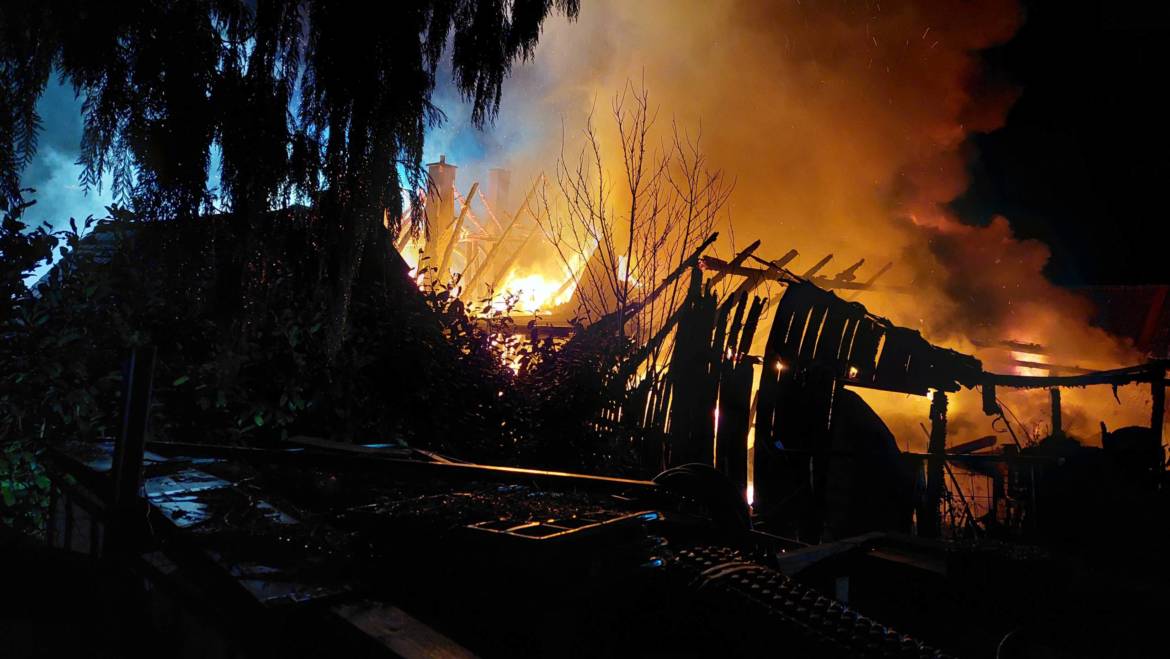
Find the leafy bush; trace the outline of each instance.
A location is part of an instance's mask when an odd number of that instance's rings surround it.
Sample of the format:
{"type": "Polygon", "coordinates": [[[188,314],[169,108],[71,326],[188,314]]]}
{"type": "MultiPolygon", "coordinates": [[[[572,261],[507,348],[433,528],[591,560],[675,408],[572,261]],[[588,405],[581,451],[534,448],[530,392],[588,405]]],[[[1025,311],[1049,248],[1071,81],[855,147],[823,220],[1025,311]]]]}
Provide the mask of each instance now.
{"type": "Polygon", "coordinates": [[[22,532],[35,531],[42,527],[48,496],[48,480],[39,461],[34,438],[45,430],[44,423],[39,428],[22,413],[28,403],[21,392],[34,392],[26,360],[19,358],[23,336],[46,323],[47,319],[28,308],[29,292],[24,279],[50,257],[59,240],[46,226],[30,230],[22,221],[23,212],[31,203],[6,209],[0,223],[0,524],[22,532]]]}
{"type": "Polygon", "coordinates": [[[228,218],[214,217],[188,222],[140,223],[120,209],[110,208],[112,222],[85,221],[84,226],[54,234],[43,228],[30,232],[19,220],[21,208],[5,216],[3,242],[5,300],[0,353],[0,438],[6,457],[2,467],[5,511],[29,508],[22,497],[38,490],[36,453],[41,441],[111,439],[119,430],[123,362],[130,348],[149,344],[158,347],[151,432],[155,439],[240,444],[268,444],[299,434],[367,442],[399,442],[476,459],[508,460],[514,457],[519,414],[510,394],[511,375],[492,348],[491,339],[444,291],[419,292],[404,273],[361,281],[353,292],[351,329],[340,351],[328,355],[323,328],[328,311],[327,287],[319,285],[313,254],[301,248],[315,218],[303,209],[290,209],[273,219],[266,259],[241,258],[241,238],[228,218]],[[24,277],[59,246],[63,257],[34,294],[24,286],[24,277]],[[242,296],[226,283],[232,262],[248,264],[242,296]]]}
{"type": "Polygon", "coordinates": [[[595,424],[599,410],[612,409],[624,390],[623,378],[613,376],[629,344],[598,327],[563,346],[514,333],[507,309],[475,317],[441,285],[420,291],[394,253],[385,268],[363,275],[352,291],[350,329],[340,349],[331,351],[324,328],[329,311],[329,289],[320,276],[318,255],[307,244],[319,217],[304,207],[273,213],[261,248],[252,254],[241,246],[251,244],[228,216],[214,216],[191,221],[143,222],[112,206],[109,219],[54,233],[43,227],[31,231],[19,221],[22,208],[6,214],[2,239],[5,289],[0,348],[0,476],[5,524],[34,530],[43,517],[45,483],[37,455],[47,441],[112,439],[119,432],[124,361],[131,348],[152,344],[157,350],[150,434],[157,440],[275,446],[290,436],[305,435],[357,442],[397,442],[473,460],[617,472],[630,471],[630,441],[595,424]],[[58,249],[63,257],[34,292],[24,286],[24,276],[58,249]],[[515,358],[516,374],[503,363],[503,347],[515,358]]]}

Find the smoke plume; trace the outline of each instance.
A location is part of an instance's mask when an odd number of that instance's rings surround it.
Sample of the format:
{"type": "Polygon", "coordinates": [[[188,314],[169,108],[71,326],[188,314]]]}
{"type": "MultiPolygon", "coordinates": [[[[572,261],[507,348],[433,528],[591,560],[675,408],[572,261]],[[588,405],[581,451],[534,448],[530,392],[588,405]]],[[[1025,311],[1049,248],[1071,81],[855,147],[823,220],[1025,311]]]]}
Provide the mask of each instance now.
{"type": "MultiPolygon", "coordinates": [[[[802,255],[792,266],[798,272],[830,253],[836,257],[822,273],[830,275],[864,257],[861,280],[889,261],[895,265],[880,283],[914,292],[867,293],[858,298],[877,314],[921,331],[931,341],[981,356],[989,370],[1010,370],[1010,353],[994,346],[1004,340],[1045,345],[1051,361],[1099,369],[1137,361],[1125,345],[1089,325],[1091,307],[1080,298],[1049,283],[1041,273],[1050,253],[1044,244],[1014,238],[1008,219],[998,218],[986,227],[964,224],[947,205],[967,188],[965,141],[970,134],[999,128],[1019,91],[985,76],[978,52],[1011,39],[1024,17],[1015,0],[880,2],[789,0],[777,2],[715,2],[696,0],[587,0],[576,23],[549,21],[532,60],[506,82],[498,121],[484,134],[470,129],[453,98],[445,105],[452,120],[430,140],[429,153],[445,152],[473,176],[491,166],[510,166],[518,183],[551,168],[564,143],[572,149],[591,110],[603,124],[612,96],[630,82],[648,87],[664,139],[673,122],[700,136],[712,164],[736,179],[723,252],[761,237],[761,255],[774,259],[793,247],[802,255]]],[[[1066,427],[1091,436],[1098,418],[1130,422],[1110,399],[1107,409],[1089,409],[1090,401],[1111,397],[1100,391],[1066,397],[1066,427]]],[[[917,422],[925,418],[926,405],[872,395],[869,400],[915,447],[922,444],[917,422]]],[[[952,403],[952,427],[959,436],[986,434],[989,421],[978,412],[977,395],[952,403]]],[[[1046,395],[1004,394],[1022,418],[1043,418],[1046,395]]]]}

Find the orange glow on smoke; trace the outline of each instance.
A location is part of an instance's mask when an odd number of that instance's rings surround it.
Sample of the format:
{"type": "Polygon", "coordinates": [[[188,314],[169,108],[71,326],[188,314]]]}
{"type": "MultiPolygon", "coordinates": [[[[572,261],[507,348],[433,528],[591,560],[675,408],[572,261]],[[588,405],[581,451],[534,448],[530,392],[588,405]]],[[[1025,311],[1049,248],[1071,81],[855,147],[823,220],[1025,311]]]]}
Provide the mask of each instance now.
{"type": "MultiPolygon", "coordinates": [[[[599,126],[611,179],[621,181],[623,155],[604,125],[610,99],[631,80],[644,80],[653,106],[661,110],[654,142],[668,137],[674,125],[698,133],[709,164],[736,179],[727,214],[734,225],[714,247],[723,257],[758,237],[764,242],[757,255],[768,260],[798,249],[797,273],[827,254],[836,255],[820,274],[830,276],[858,258],[867,260],[858,277],[863,281],[881,262],[895,263],[879,289],[850,296],[895,323],[920,331],[928,341],[980,357],[989,371],[1027,375],[1047,375],[1047,369],[1013,362],[1107,368],[1141,362],[1133,347],[1090,325],[1093,310],[1086,300],[1049,282],[1042,273],[1050,254],[1046,245],[1015,236],[1008,218],[996,217],[984,226],[967,225],[950,210],[950,202],[967,190],[967,135],[999,128],[1019,91],[982,78],[978,52],[1010,40],[1023,19],[1017,0],[968,3],[955,0],[911,0],[899,3],[735,3],[599,0],[583,4],[577,22],[550,20],[531,60],[517,66],[505,85],[495,132],[518,137],[487,148],[478,166],[511,168],[514,181],[534,180],[544,172],[552,179],[556,158],[583,147],[577,137],[591,119],[599,126]],[[1045,346],[1046,355],[987,347],[1007,338],[1045,346]]],[[[552,245],[538,235],[516,266],[492,285],[491,309],[513,308],[519,314],[544,313],[569,300],[586,263],[561,264],[552,245]]],[[[1115,427],[1148,420],[1148,406],[1118,406],[1108,394],[1094,389],[1066,392],[1064,426],[1069,432],[1093,438],[1100,418],[1115,427]]],[[[924,399],[860,390],[906,448],[921,443],[924,399]]],[[[986,434],[991,421],[982,414],[977,392],[950,394],[949,427],[956,440],[986,434]]],[[[1042,391],[1001,392],[1026,426],[1048,417],[1047,393],[1042,391]]],[[[771,316],[764,316],[749,354],[761,356],[771,316]]],[[[770,283],[757,290],[774,308],[784,288],[770,283]]],[[[625,202],[617,184],[606,199],[617,209],[625,202]]],[[[777,362],[763,367],[783,371],[787,365],[777,362]]]]}
{"type": "MultiPolygon", "coordinates": [[[[1048,357],[1045,355],[1018,351],[1011,351],[1010,354],[1013,361],[1018,362],[1023,362],[1035,364],[1049,364],[1048,357]]],[[[1013,371],[1016,375],[1031,376],[1045,376],[1050,374],[1048,369],[1038,366],[1026,366],[1018,363],[1013,365],[1013,371]]]]}

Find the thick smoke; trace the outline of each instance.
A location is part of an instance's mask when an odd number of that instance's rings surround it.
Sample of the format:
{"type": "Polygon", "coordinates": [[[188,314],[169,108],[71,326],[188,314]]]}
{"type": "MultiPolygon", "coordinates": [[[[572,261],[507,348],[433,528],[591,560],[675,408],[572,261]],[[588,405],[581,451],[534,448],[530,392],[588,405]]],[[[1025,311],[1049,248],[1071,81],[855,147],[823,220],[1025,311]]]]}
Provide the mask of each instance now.
{"type": "MultiPolygon", "coordinates": [[[[860,298],[874,312],[923,332],[930,340],[981,356],[989,369],[1008,370],[1006,351],[981,348],[1002,340],[1044,344],[1054,362],[1106,368],[1139,359],[1087,321],[1092,310],[1083,300],[1049,283],[1041,273],[1050,253],[1043,244],[1015,239],[1007,220],[999,218],[984,228],[963,224],[947,207],[968,186],[964,143],[969,134],[998,128],[1019,91],[984,77],[978,52],[1009,40],[1024,18],[1015,0],[883,2],[790,0],[778,2],[715,2],[696,0],[587,0],[576,23],[559,20],[548,23],[532,62],[519,68],[505,86],[498,122],[467,149],[468,133],[457,106],[447,106],[453,121],[430,142],[433,153],[466,151],[471,169],[510,166],[518,183],[552,167],[564,140],[572,149],[591,109],[603,125],[611,97],[631,80],[648,88],[665,137],[673,121],[700,134],[711,163],[737,180],[728,211],[736,243],[763,238],[762,254],[772,259],[795,247],[802,255],[792,266],[799,272],[830,252],[836,256],[824,273],[830,275],[864,257],[863,279],[889,260],[895,265],[881,283],[914,289],[915,293],[868,293],[860,298]]],[[[1114,426],[1122,420],[1114,404],[1088,412],[1087,401],[1110,398],[1105,391],[1067,397],[1066,427],[1090,436],[1106,413],[1114,426]]],[[[917,422],[925,417],[925,405],[872,397],[875,406],[915,447],[922,444],[917,422]]],[[[970,395],[951,406],[956,439],[988,433],[988,424],[970,395]]],[[[1045,395],[1003,394],[1024,419],[1043,418],[1045,395]]]]}

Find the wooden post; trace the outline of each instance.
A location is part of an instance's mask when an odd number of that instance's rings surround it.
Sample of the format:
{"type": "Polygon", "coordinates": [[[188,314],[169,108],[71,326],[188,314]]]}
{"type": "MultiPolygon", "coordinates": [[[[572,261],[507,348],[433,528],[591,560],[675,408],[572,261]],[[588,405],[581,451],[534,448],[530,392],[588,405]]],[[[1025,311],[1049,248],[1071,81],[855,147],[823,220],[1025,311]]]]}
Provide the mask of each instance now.
{"type": "Polygon", "coordinates": [[[930,410],[931,429],[928,450],[929,455],[926,488],[926,498],[922,512],[919,516],[919,534],[928,537],[938,537],[941,529],[939,506],[944,485],[944,468],[947,418],[947,397],[945,392],[937,389],[933,394],[930,410]]]}
{"type": "Polygon", "coordinates": [[[1156,373],[1152,381],[1151,388],[1152,411],[1151,416],[1151,429],[1158,445],[1161,446],[1163,442],[1163,434],[1165,410],[1165,391],[1166,387],[1165,368],[1159,365],[1156,373]]]}
{"type": "Polygon", "coordinates": [[[132,349],[127,367],[123,393],[124,409],[121,434],[116,443],[113,458],[111,499],[115,512],[131,507],[137,500],[141,483],[144,449],[151,402],[153,373],[157,349],[151,346],[132,349]]]}
{"type": "Polygon", "coordinates": [[[1050,389],[1051,403],[1051,434],[1055,437],[1063,435],[1062,422],[1061,397],[1060,388],[1054,387],[1050,389]]]}
{"type": "MultiPolygon", "coordinates": [[[[151,398],[156,349],[149,346],[132,349],[124,371],[123,401],[124,407],[121,433],[115,442],[111,474],[108,523],[100,546],[91,545],[91,550],[118,561],[124,553],[133,549],[139,526],[144,518],[143,500],[139,495],[142,483],[142,472],[151,398]]],[[[120,600],[115,595],[115,603],[120,600]]]]}

